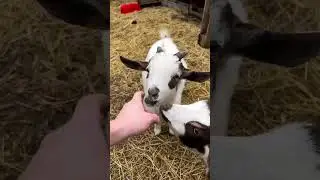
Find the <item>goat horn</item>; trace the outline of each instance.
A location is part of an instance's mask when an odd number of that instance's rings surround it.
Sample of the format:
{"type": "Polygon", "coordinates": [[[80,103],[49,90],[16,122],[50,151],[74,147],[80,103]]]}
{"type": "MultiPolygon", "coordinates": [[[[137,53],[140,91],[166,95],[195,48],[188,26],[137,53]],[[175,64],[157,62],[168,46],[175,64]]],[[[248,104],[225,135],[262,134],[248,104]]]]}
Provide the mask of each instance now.
{"type": "Polygon", "coordinates": [[[186,56],[188,54],[185,52],[179,52],[174,55],[177,56],[179,59],[180,60],[186,56]]]}

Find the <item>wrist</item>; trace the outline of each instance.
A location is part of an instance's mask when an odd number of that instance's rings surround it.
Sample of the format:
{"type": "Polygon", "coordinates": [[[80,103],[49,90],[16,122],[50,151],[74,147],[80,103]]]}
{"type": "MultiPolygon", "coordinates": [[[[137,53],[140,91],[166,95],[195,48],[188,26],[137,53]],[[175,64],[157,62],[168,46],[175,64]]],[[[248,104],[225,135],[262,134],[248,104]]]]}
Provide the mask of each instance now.
{"type": "Polygon", "coordinates": [[[128,138],[130,136],[129,132],[126,127],[122,120],[120,119],[115,119],[111,121],[110,122],[110,144],[111,146],[118,143],[123,140],[128,138]]]}

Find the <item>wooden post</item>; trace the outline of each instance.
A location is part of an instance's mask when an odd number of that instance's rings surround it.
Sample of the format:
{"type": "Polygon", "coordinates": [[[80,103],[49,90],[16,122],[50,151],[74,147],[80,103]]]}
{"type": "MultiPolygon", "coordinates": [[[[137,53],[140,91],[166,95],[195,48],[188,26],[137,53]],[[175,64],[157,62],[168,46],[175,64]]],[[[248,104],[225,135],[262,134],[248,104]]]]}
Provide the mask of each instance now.
{"type": "Polygon", "coordinates": [[[198,43],[201,47],[206,48],[210,48],[210,34],[212,26],[212,19],[210,11],[211,8],[212,10],[211,4],[212,6],[212,0],[205,0],[205,4],[203,12],[202,20],[200,28],[200,32],[198,38],[198,43]]]}

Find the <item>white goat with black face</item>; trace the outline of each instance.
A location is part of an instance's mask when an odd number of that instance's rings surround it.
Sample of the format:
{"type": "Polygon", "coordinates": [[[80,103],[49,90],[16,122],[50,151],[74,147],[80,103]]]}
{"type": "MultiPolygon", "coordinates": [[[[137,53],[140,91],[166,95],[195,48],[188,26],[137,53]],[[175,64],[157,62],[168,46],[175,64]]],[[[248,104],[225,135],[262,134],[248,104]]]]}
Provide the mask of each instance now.
{"type": "Polygon", "coordinates": [[[179,138],[183,145],[184,145],[192,150],[201,154],[206,165],[206,172],[209,176],[209,164],[210,142],[210,105],[208,100],[202,100],[189,104],[183,105],[177,104],[173,104],[161,105],[160,108],[162,118],[168,122],[173,130],[175,135],[179,138]]]}
{"type": "MultiPolygon", "coordinates": [[[[156,41],[151,47],[145,60],[146,61],[134,61],[124,57],[120,56],[120,59],[124,65],[132,69],[142,71],[142,77],[144,92],[145,94],[143,102],[147,111],[159,114],[159,108],[161,104],[181,104],[182,93],[185,86],[186,80],[198,82],[202,82],[209,79],[211,73],[207,72],[201,72],[189,71],[186,63],[184,59],[186,53],[180,52],[175,43],[174,43],[167,30],[160,30],[160,40],[156,41]]],[[[161,133],[161,123],[154,125],[154,132],[156,136],[161,133]]],[[[169,125],[169,129],[170,135],[174,133],[169,125]]]]}

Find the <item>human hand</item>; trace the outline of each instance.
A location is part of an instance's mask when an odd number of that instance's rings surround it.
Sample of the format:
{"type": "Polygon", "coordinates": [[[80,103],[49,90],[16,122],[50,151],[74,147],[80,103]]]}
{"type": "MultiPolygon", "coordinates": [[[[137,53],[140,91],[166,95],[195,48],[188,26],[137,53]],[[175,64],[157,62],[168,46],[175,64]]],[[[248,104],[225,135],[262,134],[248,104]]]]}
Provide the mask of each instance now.
{"type": "Polygon", "coordinates": [[[85,96],[80,99],[77,104],[71,119],[69,123],[78,124],[75,126],[83,126],[84,128],[88,128],[88,126],[95,126],[94,129],[101,126],[101,121],[104,121],[106,117],[108,117],[109,108],[109,104],[107,96],[103,94],[90,94],[92,95],[85,96]]]}
{"type": "Polygon", "coordinates": [[[140,91],[135,93],[132,99],[124,105],[120,112],[115,120],[116,121],[118,121],[119,125],[123,127],[123,131],[129,136],[132,136],[140,134],[146,131],[152,124],[157,123],[160,121],[158,115],[151,113],[145,111],[143,104],[143,93],[144,92],[140,91]]]}
{"type": "Polygon", "coordinates": [[[19,180],[24,180],[31,179],[36,180],[45,179],[50,180],[85,179],[93,179],[100,180],[107,178],[106,171],[109,161],[105,158],[108,151],[100,124],[100,120],[102,120],[106,114],[108,103],[108,96],[101,94],[93,94],[81,98],[78,102],[72,117],[66,124],[45,136],[37,152],[32,159],[25,172],[20,176],[19,180]]]}

